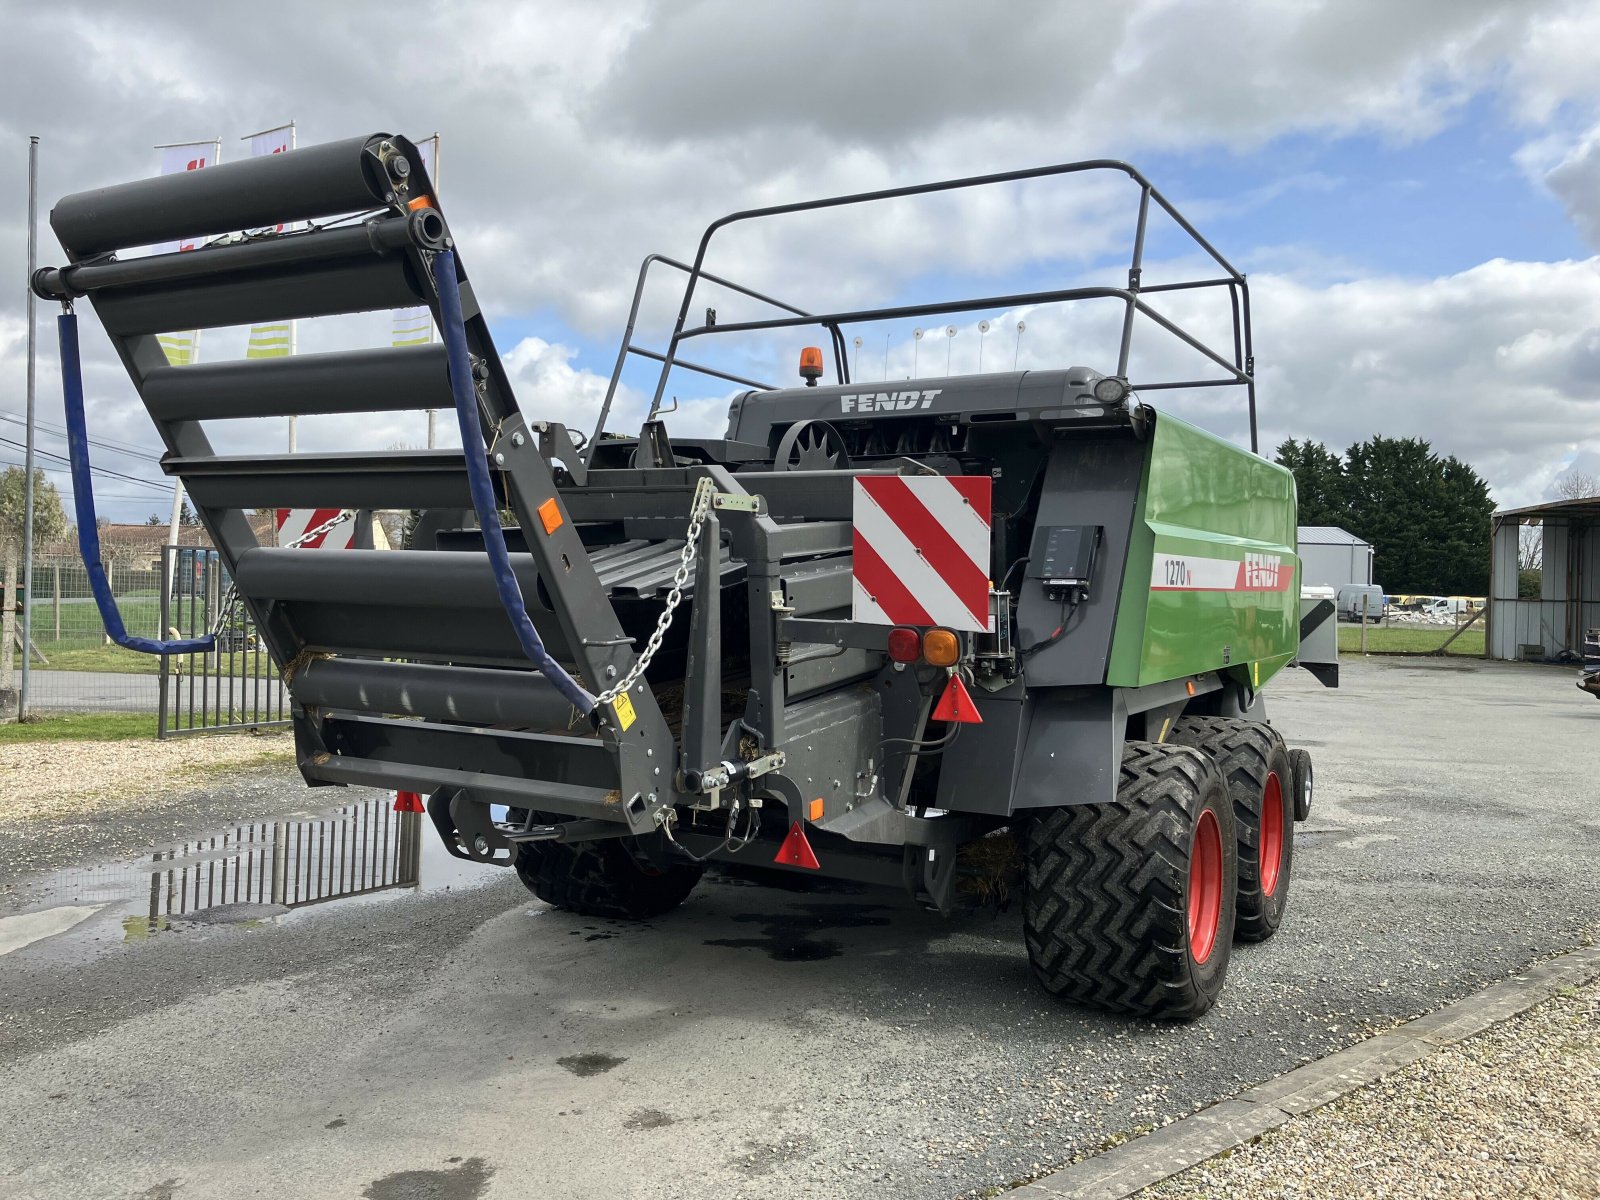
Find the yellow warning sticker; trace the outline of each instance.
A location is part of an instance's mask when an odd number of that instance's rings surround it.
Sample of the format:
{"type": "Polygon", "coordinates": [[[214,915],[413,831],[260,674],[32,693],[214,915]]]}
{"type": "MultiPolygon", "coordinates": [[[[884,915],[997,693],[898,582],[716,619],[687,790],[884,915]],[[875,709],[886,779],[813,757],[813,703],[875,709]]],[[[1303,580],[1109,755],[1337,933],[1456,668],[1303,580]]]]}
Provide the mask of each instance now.
{"type": "Polygon", "coordinates": [[[627,694],[623,693],[617,696],[612,703],[617,722],[622,731],[627,731],[636,720],[636,713],[630,698],[627,694]]]}

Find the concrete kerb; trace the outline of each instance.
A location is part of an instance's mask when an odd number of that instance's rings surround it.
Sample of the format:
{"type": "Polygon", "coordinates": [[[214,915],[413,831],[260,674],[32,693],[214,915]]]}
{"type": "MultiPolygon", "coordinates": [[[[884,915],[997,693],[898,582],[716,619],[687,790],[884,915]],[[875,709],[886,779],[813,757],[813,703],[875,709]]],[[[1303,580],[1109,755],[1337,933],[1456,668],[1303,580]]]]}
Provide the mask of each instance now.
{"type": "Polygon", "coordinates": [[[1459,1043],[1529,1009],[1566,988],[1580,986],[1600,975],[1600,947],[1584,947],[1532,965],[1521,973],[1438,1010],[1287,1073],[1155,1131],[1007,1193],[1014,1196],[1082,1200],[1119,1200],[1248,1141],[1427,1056],[1442,1046],[1459,1043]]]}

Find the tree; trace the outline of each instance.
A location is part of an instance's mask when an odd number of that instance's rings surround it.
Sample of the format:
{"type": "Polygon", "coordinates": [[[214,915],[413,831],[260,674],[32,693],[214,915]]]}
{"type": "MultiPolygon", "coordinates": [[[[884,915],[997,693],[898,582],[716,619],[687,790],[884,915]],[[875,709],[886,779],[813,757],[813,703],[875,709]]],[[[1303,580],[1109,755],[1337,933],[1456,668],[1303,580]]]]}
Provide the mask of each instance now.
{"type": "Polygon", "coordinates": [[[1346,455],[1345,474],[1350,514],[1348,529],[1374,546],[1374,574],[1383,587],[1394,591],[1481,595],[1488,589],[1490,525],[1494,507],[1487,485],[1469,465],[1452,456],[1440,458],[1423,439],[1377,437],[1351,447],[1346,455]]]}
{"type": "Polygon", "coordinates": [[[1557,499],[1564,500],[1600,497],[1600,480],[1593,475],[1578,471],[1570,471],[1556,479],[1553,490],[1557,499]]]}
{"type": "Polygon", "coordinates": [[[162,518],[157,514],[152,514],[145,520],[145,525],[153,527],[157,527],[163,524],[162,518]]]}
{"type": "MultiPolygon", "coordinates": [[[[36,470],[34,484],[34,546],[38,547],[62,541],[68,536],[70,529],[58,491],[42,470],[36,470]]],[[[19,547],[24,543],[26,471],[19,467],[8,467],[0,476],[0,544],[13,541],[19,547]]]]}
{"type": "Polygon", "coordinates": [[[1298,498],[1299,524],[1309,526],[1346,527],[1349,517],[1347,482],[1344,460],[1321,443],[1289,439],[1277,448],[1277,462],[1291,470],[1295,476],[1298,498]]]}
{"type": "Polygon", "coordinates": [[[1541,526],[1532,524],[1521,524],[1518,528],[1518,564],[1520,572],[1539,571],[1542,567],[1542,559],[1543,543],[1541,526]]]}
{"type": "MultiPolygon", "coordinates": [[[[1469,465],[1453,457],[1438,457],[1425,440],[1376,437],[1351,447],[1343,457],[1317,442],[1288,440],[1277,449],[1277,461],[1294,472],[1299,502],[1299,524],[1339,526],[1373,545],[1375,581],[1390,591],[1477,595],[1487,593],[1490,527],[1494,506],[1485,483],[1469,465]]],[[[1523,568],[1537,568],[1537,561],[1522,561],[1523,568]]],[[[1525,554],[1537,553],[1536,547],[1524,547],[1525,554]]]]}

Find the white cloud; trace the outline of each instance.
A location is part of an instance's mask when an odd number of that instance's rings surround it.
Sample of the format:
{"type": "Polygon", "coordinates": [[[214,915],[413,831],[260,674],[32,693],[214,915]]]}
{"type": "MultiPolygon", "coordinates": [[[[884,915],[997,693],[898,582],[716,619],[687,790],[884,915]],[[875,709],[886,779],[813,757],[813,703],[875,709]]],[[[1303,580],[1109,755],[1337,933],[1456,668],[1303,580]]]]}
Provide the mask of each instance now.
{"type": "MultiPolygon", "coordinates": [[[[285,4],[295,52],[266,62],[232,6],[191,1],[136,11],[70,0],[50,5],[6,5],[7,37],[0,46],[0,136],[43,135],[43,207],[63,193],[151,173],[154,143],[222,133],[228,157],[243,152],[236,135],[297,116],[303,144],[380,128],[444,136],[442,195],[481,301],[494,317],[551,313],[586,337],[619,333],[638,260],[652,249],[687,256],[706,220],[736,208],[1103,153],[1257,147],[1285,134],[1423,139],[1457,118],[1469,96],[1491,95],[1530,127],[1525,167],[1564,200],[1574,221],[1600,246],[1599,74],[1592,69],[1600,12],[1592,2],[1503,4],[1497,0],[1332,0],[1238,4],[1201,0],[1075,6],[1040,0],[997,8],[949,0],[912,5],[694,3],[384,4],[285,4]],[[400,55],[373,42],[376,15],[408,35],[400,55]],[[74,45],[82,56],[39,52],[74,45]]],[[[1490,264],[1438,280],[1370,279],[1328,246],[1222,247],[1236,262],[1253,258],[1265,428],[1344,444],[1375,431],[1417,433],[1478,462],[1509,497],[1543,486],[1592,416],[1577,381],[1592,361],[1582,315],[1593,310],[1593,264],[1490,264]]],[[[729,242],[715,265],[808,304],[882,300],[941,270],[988,278],[1046,261],[1066,275],[1085,270],[1126,226],[1125,211],[1100,190],[1040,189],[931,202],[855,224],[797,220],[729,242]]],[[[604,388],[604,363],[581,363],[570,347],[530,337],[506,356],[526,409],[586,426],[604,388]]],[[[153,446],[148,422],[100,337],[85,335],[94,422],[104,435],[153,446]]],[[[305,422],[305,448],[423,442],[421,417],[305,422]]],[[[1207,199],[1235,212],[1271,201],[1271,189],[1327,187],[1326,177],[1292,167],[1281,181],[1207,199]]],[[[22,233],[14,206],[0,214],[0,278],[20,279],[22,233]]],[[[720,429],[724,396],[685,399],[674,429],[720,429]]],[[[735,365],[743,373],[792,379],[789,342],[767,339],[781,366],[735,365]]],[[[218,444],[238,451],[282,433],[224,426],[218,444]]],[[[14,354],[0,349],[0,404],[18,409],[14,354]]],[[[40,389],[47,416],[59,417],[48,336],[40,389]]],[[[20,155],[0,163],[0,193],[21,196],[20,155]]],[[[638,421],[645,398],[629,389],[619,400],[618,428],[638,421]]],[[[0,339],[21,315],[15,288],[0,297],[0,339]]],[[[1238,432],[1238,412],[1216,394],[1203,411],[1238,432]]],[[[382,344],[382,329],[343,325],[345,344],[382,344]]],[[[647,305],[644,324],[658,330],[672,307],[662,292],[647,305]]],[[[910,370],[909,340],[894,345],[892,370],[910,370]]],[[[1085,339],[1103,316],[1059,327],[1085,339]]],[[[1044,349],[1043,317],[1023,349],[1044,349]]],[[[335,345],[308,327],[305,349],[335,345]]],[[[208,357],[233,343],[208,333],[208,357]]],[[[740,306],[712,297],[726,321],[740,306]]],[[[951,353],[974,350],[965,329],[951,353]]],[[[56,256],[46,228],[40,254],[56,256]]]]}

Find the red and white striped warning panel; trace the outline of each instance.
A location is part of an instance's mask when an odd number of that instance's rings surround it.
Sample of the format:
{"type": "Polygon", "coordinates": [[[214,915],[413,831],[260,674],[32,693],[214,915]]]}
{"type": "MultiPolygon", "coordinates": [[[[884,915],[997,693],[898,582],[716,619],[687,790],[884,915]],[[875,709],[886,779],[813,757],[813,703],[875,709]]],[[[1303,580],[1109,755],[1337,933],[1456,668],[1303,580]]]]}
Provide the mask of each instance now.
{"type": "Polygon", "coordinates": [[[1151,589],[1156,591],[1271,592],[1289,590],[1293,577],[1293,566],[1277,554],[1247,553],[1243,560],[1215,558],[1159,552],[1154,556],[1151,589]]]}
{"type": "Polygon", "coordinates": [[[855,479],[853,499],[853,621],[892,625],[941,626],[958,630],[987,631],[989,627],[991,484],[990,477],[898,476],[865,476],[855,479]]]}
{"type": "MultiPolygon", "coordinates": [[[[314,509],[276,509],[276,523],[279,546],[286,545],[303,536],[306,532],[338,516],[342,510],[338,508],[318,508],[314,509]]],[[[299,547],[303,549],[342,549],[350,547],[355,530],[355,521],[343,522],[299,547]]]]}

